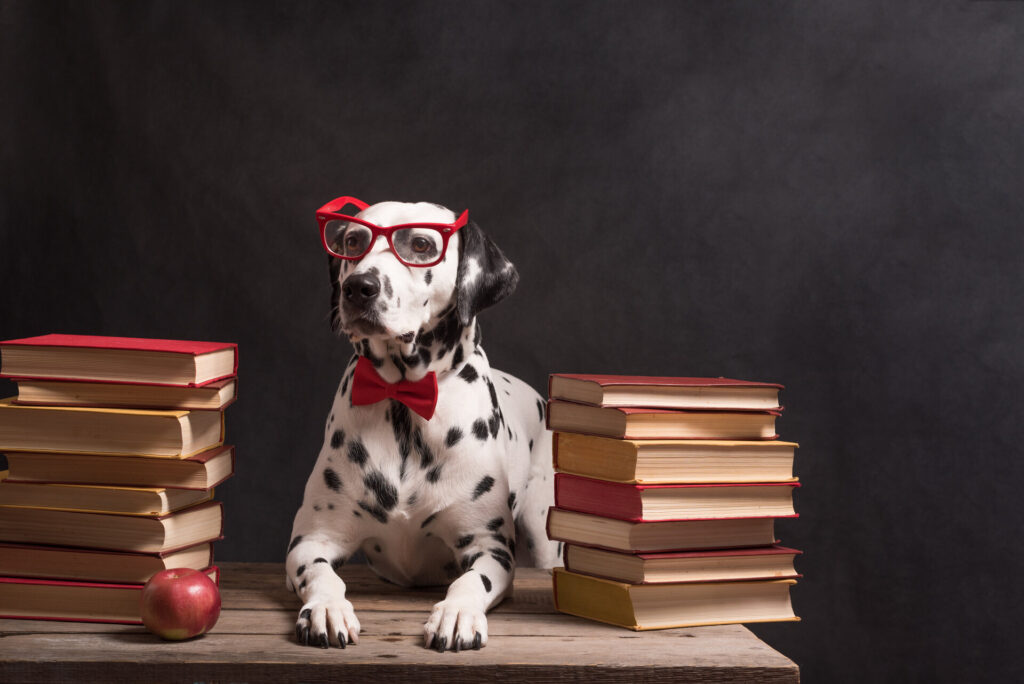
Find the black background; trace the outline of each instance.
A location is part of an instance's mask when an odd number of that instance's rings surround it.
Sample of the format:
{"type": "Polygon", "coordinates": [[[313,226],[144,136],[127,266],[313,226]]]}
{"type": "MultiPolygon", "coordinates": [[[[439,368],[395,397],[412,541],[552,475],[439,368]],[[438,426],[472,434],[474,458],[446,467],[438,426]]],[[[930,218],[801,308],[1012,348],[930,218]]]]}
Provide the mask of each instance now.
{"type": "Polygon", "coordinates": [[[1020,544],[1022,325],[1024,95],[1024,3],[674,3],[578,2],[304,3],[258,8],[248,3],[86,3],[2,2],[0,6],[0,274],[0,338],[62,332],[235,341],[241,345],[241,400],[227,412],[229,439],[239,447],[237,475],[219,491],[228,517],[219,560],[282,561],[303,485],[318,451],[326,412],[350,349],[329,333],[327,271],[312,212],[335,195],[439,202],[469,212],[519,266],[519,291],[481,318],[490,361],[542,390],[549,371],[724,376],[785,383],[781,436],[798,442],[799,519],[780,523],[782,542],[805,550],[793,602],[804,622],[753,628],[801,666],[806,681],[1019,680],[1020,544]]]}

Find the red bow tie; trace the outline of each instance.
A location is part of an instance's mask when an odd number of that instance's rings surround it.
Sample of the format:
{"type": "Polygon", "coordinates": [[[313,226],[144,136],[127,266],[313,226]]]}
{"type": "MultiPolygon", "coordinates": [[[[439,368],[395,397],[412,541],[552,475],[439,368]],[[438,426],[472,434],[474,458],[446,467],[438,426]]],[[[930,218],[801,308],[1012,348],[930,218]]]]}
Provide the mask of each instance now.
{"type": "Polygon", "coordinates": [[[403,404],[426,420],[430,420],[435,411],[438,397],[437,375],[432,371],[419,381],[402,380],[396,383],[389,383],[379,376],[368,357],[359,357],[353,376],[351,396],[351,402],[353,406],[374,404],[385,399],[393,399],[403,404]]]}

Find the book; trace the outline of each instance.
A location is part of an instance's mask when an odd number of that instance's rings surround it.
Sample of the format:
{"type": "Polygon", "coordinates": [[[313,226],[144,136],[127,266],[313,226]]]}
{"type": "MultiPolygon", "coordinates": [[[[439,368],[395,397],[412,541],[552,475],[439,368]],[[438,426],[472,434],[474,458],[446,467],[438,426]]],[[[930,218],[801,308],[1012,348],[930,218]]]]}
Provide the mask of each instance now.
{"type": "Polygon", "coordinates": [[[35,544],[145,553],[167,553],[204,542],[214,541],[222,536],[223,516],[220,502],[212,501],[158,517],[124,515],[6,506],[0,506],[0,542],[23,544],[35,544]]]}
{"type": "Polygon", "coordinates": [[[234,473],[234,446],[226,445],[212,448],[184,459],[52,452],[6,452],[9,471],[8,479],[12,482],[28,482],[174,488],[206,490],[221,484],[234,473]]]}
{"type": "Polygon", "coordinates": [[[0,544],[0,576],[110,583],[144,583],[157,572],[174,568],[189,568],[200,570],[214,564],[212,543],[206,542],[168,553],[128,553],[36,545],[0,544]]]}
{"type": "Polygon", "coordinates": [[[641,521],[685,520],[704,518],[731,518],[791,516],[795,514],[792,493],[799,483],[756,483],[637,485],[612,482],[557,472],[555,476],[555,505],[559,508],[624,520],[641,521]]]}
{"type": "Polygon", "coordinates": [[[625,439],[642,439],[769,440],[775,438],[775,420],[780,411],[701,411],[624,407],[605,408],[555,400],[548,401],[547,427],[553,431],[579,433],[625,439]]]}
{"type": "Polygon", "coordinates": [[[722,550],[630,554],[567,544],[563,552],[565,569],[575,573],[595,576],[631,584],[678,582],[705,582],[776,579],[790,579],[799,577],[794,568],[794,558],[800,551],[779,546],[722,550]]]}
{"type": "Polygon", "coordinates": [[[635,630],[641,630],[721,624],[800,620],[792,610],[789,591],[795,580],[699,583],[629,584],[573,573],[560,568],[553,568],[554,606],[562,612],[635,630]]]}
{"type": "Polygon", "coordinates": [[[584,374],[550,374],[549,379],[549,398],[605,407],[635,407],[693,409],[717,409],[721,410],[750,409],[768,410],[781,408],[777,397],[783,385],[719,378],[667,377],[584,374]]]}
{"type": "Polygon", "coordinates": [[[230,378],[209,383],[199,387],[178,387],[123,383],[23,379],[17,381],[17,403],[31,405],[51,405],[126,408],[205,410],[222,410],[235,401],[237,393],[237,379],[230,378]]]}
{"type": "Polygon", "coordinates": [[[7,398],[0,401],[0,451],[48,451],[188,457],[223,442],[223,413],[218,411],[168,411],[74,407],[45,407],[20,405],[7,398]]]}
{"type": "Polygon", "coordinates": [[[632,522],[551,507],[548,514],[547,534],[550,539],[578,545],[632,553],[685,551],[689,550],[768,546],[777,543],[774,527],[775,519],[770,517],[758,518],[731,518],[652,522],[632,522]]]}
{"type": "Polygon", "coordinates": [[[0,342],[0,376],[15,378],[41,378],[89,380],[180,386],[198,386],[234,375],[237,370],[237,344],[225,343],[77,335],[51,334],[0,342]]]}
{"type": "Polygon", "coordinates": [[[793,466],[796,443],[776,440],[756,441],[689,440],[626,440],[569,433],[554,433],[553,438],[553,463],[557,471],[612,481],[643,484],[674,483],[757,482],[794,481],[793,466]]]}
{"type": "Polygon", "coordinates": [[[115,487],[107,486],[12,482],[8,479],[0,484],[0,506],[38,508],[67,511],[83,511],[124,515],[159,517],[201,503],[212,500],[214,490],[115,487]]]}
{"type": "MultiPolygon", "coordinates": [[[[32,619],[130,624],[142,624],[140,612],[140,601],[144,583],[130,584],[120,584],[0,577],[0,618],[32,619]]],[[[215,565],[203,570],[213,581],[219,584],[219,570],[215,565]]]]}

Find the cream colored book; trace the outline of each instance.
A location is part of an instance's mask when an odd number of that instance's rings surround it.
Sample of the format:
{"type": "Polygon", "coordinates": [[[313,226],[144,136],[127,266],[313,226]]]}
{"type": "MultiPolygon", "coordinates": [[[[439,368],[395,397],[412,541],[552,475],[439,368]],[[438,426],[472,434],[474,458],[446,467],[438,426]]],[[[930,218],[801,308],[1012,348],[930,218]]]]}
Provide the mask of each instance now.
{"type": "Polygon", "coordinates": [[[223,442],[223,413],[219,411],[174,411],[18,405],[9,397],[0,401],[0,451],[48,451],[159,456],[185,458],[223,442]]]}
{"type": "Polygon", "coordinates": [[[52,380],[18,380],[18,404],[142,408],[172,410],[221,410],[236,399],[236,380],[232,378],[210,383],[201,387],[175,387],[121,383],[100,383],[52,380]]]}
{"type": "Polygon", "coordinates": [[[82,485],[23,483],[8,480],[0,483],[0,506],[7,506],[104,513],[157,517],[213,499],[213,489],[205,490],[121,487],[82,485]]]}

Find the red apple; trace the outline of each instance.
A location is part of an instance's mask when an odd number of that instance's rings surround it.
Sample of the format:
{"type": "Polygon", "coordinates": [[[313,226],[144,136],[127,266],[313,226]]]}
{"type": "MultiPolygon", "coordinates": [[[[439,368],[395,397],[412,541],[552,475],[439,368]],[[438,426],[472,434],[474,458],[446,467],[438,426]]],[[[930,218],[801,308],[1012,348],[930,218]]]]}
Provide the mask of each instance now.
{"type": "Polygon", "coordinates": [[[161,571],[152,576],[143,589],[140,601],[141,617],[146,628],[165,640],[184,640],[203,634],[213,627],[219,618],[221,601],[217,585],[204,573],[188,567],[161,571]]]}

